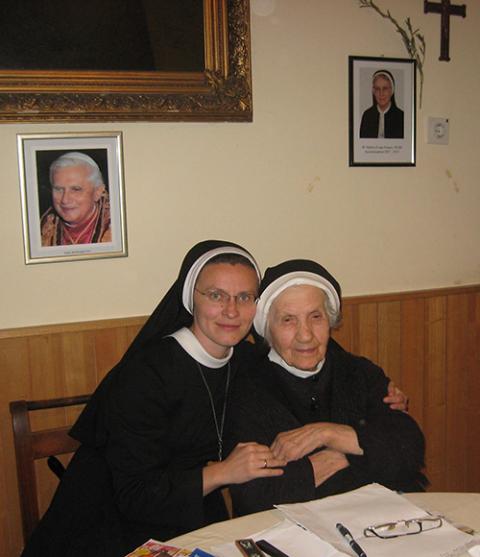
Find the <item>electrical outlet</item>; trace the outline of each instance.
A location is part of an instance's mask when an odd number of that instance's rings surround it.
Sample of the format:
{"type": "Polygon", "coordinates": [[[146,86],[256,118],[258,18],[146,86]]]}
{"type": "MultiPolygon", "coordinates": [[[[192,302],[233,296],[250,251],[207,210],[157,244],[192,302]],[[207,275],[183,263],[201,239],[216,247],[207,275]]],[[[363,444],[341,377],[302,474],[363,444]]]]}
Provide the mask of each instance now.
{"type": "Polygon", "coordinates": [[[442,144],[447,145],[449,142],[449,121],[447,118],[433,117],[428,117],[427,126],[427,142],[431,144],[442,144]]]}

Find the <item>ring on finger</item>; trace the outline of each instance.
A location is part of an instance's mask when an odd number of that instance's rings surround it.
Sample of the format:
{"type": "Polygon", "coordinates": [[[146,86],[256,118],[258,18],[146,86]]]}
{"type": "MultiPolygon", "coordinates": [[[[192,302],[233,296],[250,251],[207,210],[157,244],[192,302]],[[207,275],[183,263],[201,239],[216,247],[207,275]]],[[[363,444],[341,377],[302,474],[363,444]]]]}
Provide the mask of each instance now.
{"type": "Polygon", "coordinates": [[[264,460],[264,464],[262,468],[266,469],[268,467],[268,463],[266,459],[264,460]]]}

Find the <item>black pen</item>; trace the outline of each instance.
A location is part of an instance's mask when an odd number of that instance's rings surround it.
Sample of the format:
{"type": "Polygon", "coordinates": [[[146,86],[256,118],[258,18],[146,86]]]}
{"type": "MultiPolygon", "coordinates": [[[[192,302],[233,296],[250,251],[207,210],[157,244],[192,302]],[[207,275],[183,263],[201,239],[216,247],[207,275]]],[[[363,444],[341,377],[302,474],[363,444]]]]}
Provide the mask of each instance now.
{"type": "Polygon", "coordinates": [[[367,557],[366,553],[363,550],[355,540],[349,530],[341,523],[337,523],[336,526],[337,529],[342,536],[348,543],[353,551],[360,557],[367,557]]]}
{"type": "Polygon", "coordinates": [[[265,540],[257,540],[256,544],[263,552],[272,557],[289,557],[289,556],[265,540]]]}

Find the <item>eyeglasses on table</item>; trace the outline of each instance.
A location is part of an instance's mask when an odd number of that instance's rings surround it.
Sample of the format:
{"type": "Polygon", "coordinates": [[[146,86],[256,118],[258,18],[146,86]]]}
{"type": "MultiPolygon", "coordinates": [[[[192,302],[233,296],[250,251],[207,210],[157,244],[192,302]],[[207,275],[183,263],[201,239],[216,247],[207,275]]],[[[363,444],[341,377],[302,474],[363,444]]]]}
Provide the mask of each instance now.
{"type": "Polygon", "coordinates": [[[419,533],[439,528],[442,526],[443,521],[441,517],[422,517],[418,518],[407,519],[373,525],[365,528],[363,533],[365,537],[378,537],[384,539],[388,539],[403,536],[419,534],[419,533]]]}

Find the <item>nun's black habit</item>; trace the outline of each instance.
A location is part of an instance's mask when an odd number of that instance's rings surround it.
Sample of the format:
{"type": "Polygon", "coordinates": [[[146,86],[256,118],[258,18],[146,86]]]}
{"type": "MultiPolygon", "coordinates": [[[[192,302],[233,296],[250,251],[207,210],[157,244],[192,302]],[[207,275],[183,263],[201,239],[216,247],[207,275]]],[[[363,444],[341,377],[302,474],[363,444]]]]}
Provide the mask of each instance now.
{"type": "MultiPolygon", "coordinates": [[[[112,369],[99,386],[71,431],[71,435],[82,443],[67,470],[51,505],[24,551],[24,557],[79,556],[122,557],[149,539],[166,540],[209,523],[228,518],[219,489],[203,498],[202,469],[209,461],[218,460],[218,440],[212,416],[211,403],[196,362],[174,338],[166,336],[192,324],[192,317],[182,303],[183,285],[192,266],[208,253],[218,248],[241,249],[234,244],[218,241],[205,241],[192,248],[183,261],[178,278],[146,323],[119,364],[112,369]]],[[[234,354],[224,368],[213,369],[203,366],[205,377],[211,392],[214,406],[220,414],[227,398],[226,370],[229,366],[232,385],[239,366],[234,354]]]]}
{"type": "MultiPolygon", "coordinates": [[[[384,138],[392,138],[404,139],[404,112],[393,103],[384,115],[384,138]]],[[[376,104],[365,110],[362,116],[360,128],[360,138],[378,138],[379,132],[379,128],[380,114],[376,105],[376,104]]]]}

